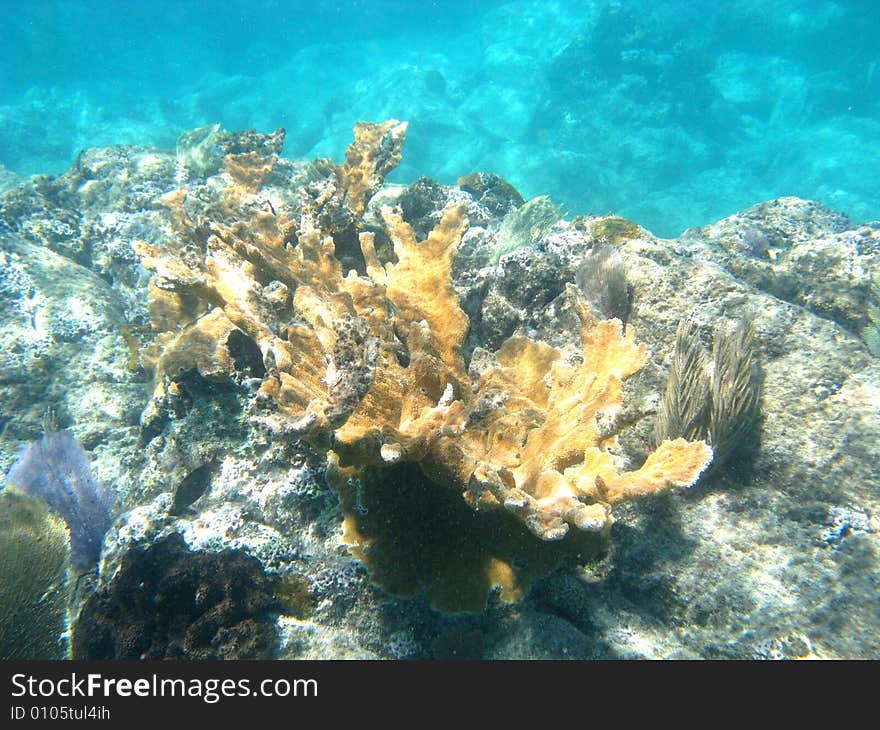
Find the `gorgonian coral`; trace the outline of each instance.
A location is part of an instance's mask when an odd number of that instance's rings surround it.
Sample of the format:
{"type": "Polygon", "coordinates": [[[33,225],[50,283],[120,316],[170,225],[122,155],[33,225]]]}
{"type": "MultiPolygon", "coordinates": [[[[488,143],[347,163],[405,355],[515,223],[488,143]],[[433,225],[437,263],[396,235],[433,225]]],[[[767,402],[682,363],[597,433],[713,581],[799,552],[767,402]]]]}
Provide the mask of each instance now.
{"type": "Polygon", "coordinates": [[[8,484],[41,501],[53,512],[64,520],[70,533],[71,558],[76,569],[94,569],[98,563],[103,538],[110,525],[111,497],[103,483],[92,474],[88,456],[70,430],[47,431],[42,438],[27,445],[7,474],[8,484]]]}
{"type": "Polygon", "coordinates": [[[435,228],[421,241],[400,214],[388,207],[381,208],[382,230],[364,230],[366,204],[399,159],[406,126],[393,120],[380,124],[359,124],[343,165],[324,167],[326,177],[303,188],[297,207],[276,206],[259,190],[277,160],[277,132],[266,146],[250,135],[250,152],[227,155],[226,172],[197,196],[182,190],[166,198],[176,234],[163,245],[136,244],[145,266],[153,271],[150,309],[160,334],[151,356],[157,379],[156,404],[174,397],[176,374],[194,367],[207,376],[235,372],[228,345],[232,332],[242,332],[258,346],[265,366],[255,419],[275,433],[300,438],[331,454],[331,480],[341,487],[355,483],[364,470],[414,462],[434,484],[460,492],[475,510],[499,509],[513,515],[541,540],[558,541],[570,530],[600,533],[610,524],[612,504],[694,482],[713,456],[704,441],[664,440],[637,471],[624,471],[612,453],[618,434],[601,416],[621,406],[624,381],[644,366],[650,354],[617,319],[598,321],[576,287],[568,285],[566,295],[581,324],[582,353],[574,359],[546,344],[519,337],[506,341],[480,373],[468,370],[462,351],[469,323],[451,284],[452,265],[467,224],[465,203],[447,206],[435,228]],[[336,250],[356,240],[363,261],[362,271],[343,272],[336,250]],[[394,256],[379,257],[377,232],[390,240],[394,256]]]}

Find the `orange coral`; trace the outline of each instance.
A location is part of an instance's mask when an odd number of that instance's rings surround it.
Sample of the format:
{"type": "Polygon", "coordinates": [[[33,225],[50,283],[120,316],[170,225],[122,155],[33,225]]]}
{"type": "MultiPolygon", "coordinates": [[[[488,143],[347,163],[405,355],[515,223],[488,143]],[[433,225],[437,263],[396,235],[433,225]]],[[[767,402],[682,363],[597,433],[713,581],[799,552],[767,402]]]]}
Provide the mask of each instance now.
{"type": "MultiPolygon", "coordinates": [[[[611,504],[694,482],[713,457],[705,442],[664,441],[638,470],[625,472],[612,453],[617,434],[600,430],[600,418],[622,405],[624,381],[645,366],[650,354],[618,320],[597,321],[578,290],[568,285],[566,294],[581,322],[582,353],[574,360],[544,343],[512,337],[495,353],[495,364],[472,383],[461,352],[469,324],[452,287],[452,264],[467,225],[465,204],[450,205],[433,231],[421,242],[400,215],[387,207],[380,212],[397,260],[383,263],[376,252],[374,232],[359,230],[367,202],[399,159],[407,125],[392,120],[379,125],[359,124],[345,161],[303,206],[297,229],[290,214],[262,203],[257,192],[278,159],[274,148],[227,156],[227,188],[205,209],[192,212],[193,203],[182,191],[166,198],[178,235],[172,246],[137,245],[145,266],[155,271],[151,309],[164,351],[154,359],[156,373],[172,378],[188,366],[207,372],[229,371],[233,363],[222,351],[232,330],[240,330],[260,348],[266,372],[260,392],[267,411],[256,418],[271,429],[305,439],[335,454],[334,467],[348,479],[360,469],[416,462],[433,481],[457,489],[474,509],[498,508],[518,517],[539,539],[559,540],[571,529],[600,533],[611,523],[611,504]],[[344,273],[335,253],[342,226],[358,235],[365,273],[344,273]]],[[[492,574],[505,575],[505,569],[493,562],[492,574]]]]}

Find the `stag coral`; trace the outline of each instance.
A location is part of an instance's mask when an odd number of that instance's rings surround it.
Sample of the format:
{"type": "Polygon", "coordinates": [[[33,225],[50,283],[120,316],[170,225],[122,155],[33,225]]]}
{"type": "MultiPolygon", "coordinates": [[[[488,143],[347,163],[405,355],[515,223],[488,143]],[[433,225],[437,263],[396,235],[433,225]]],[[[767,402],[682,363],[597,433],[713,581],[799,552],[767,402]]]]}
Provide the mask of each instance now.
{"type": "MultiPolygon", "coordinates": [[[[157,400],[168,396],[180,371],[197,368],[203,375],[234,374],[235,364],[228,347],[231,332],[242,332],[258,346],[265,368],[254,419],[276,433],[299,438],[332,453],[330,477],[342,490],[368,471],[414,462],[436,486],[457,491],[474,510],[499,509],[514,516],[545,542],[562,539],[570,529],[599,534],[611,523],[611,504],[696,481],[713,456],[704,441],[664,440],[639,470],[625,472],[612,453],[617,433],[600,428],[600,416],[621,406],[624,381],[645,365],[650,353],[619,320],[597,320],[578,289],[569,285],[565,294],[581,322],[582,353],[573,358],[546,344],[522,338],[508,339],[479,376],[469,374],[462,351],[469,323],[452,286],[452,264],[467,226],[465,203],[451,204],[425,240],[419,241],[410,225],[388,206],[381,210],[382,226],[367,231],[363,213],[383,178],[399,161],[406,125],[393,120],[380,124],[359,124],[344,164],[331,168],[326,180],[302,190],[296,225],[291,209],[277,211],[250,177],[242,174],[242,154],[264,181],[277,160],[279,131],[263,144],[249,136],[248,152],[229,153],[222,184],[197,197],[181,191],[165,198],[177,234],[162,246],[136,244],[145,266],[153,271],[150,312],[159,335],[148,360],[157,377],[157,400]],[[363,267],[344,274],[335,252],[343,240],[358,241],[363,267]],[[394,260],[382,261],[377,251],[376,235],[390,238],[394,260]]],[[[488,569],[494,575],[506,574],[495,561],[488,569]]]]}

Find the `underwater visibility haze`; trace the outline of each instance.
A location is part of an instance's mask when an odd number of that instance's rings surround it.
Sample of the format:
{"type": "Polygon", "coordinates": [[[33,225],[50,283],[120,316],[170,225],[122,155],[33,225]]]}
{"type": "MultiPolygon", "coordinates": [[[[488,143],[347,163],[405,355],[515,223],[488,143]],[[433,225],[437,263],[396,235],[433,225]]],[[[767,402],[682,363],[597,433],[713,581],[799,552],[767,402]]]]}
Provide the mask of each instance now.
{"type": "Polygon", "coordinates": [[[742,0],[730,3],[583,0],[505,1],[309,0],[108,2],[26,0],[8,3],[2,15],[3,41],[0,54],[0,164],[19,174],[62,173],[82,148],[111,144],[172,146],[180,131],[219,121],[228,128],[287,129],[286,155],[294,158],[333,155],[344,149],[352,120],[399,118],[411,123],[408,155],[394,179],[404,183],[426,174],[449,185],[466,171],[489,170],[505,176],[529,198],[546,194],[570,212],[617,213],[638,221],[658,236],[671,236],[731,214],[757,201],[789,194],[819,200],[859,220],[879,218],[880,62],[876,43],[880,6],[869,0],[742,0]]]}
{"type": "Polygon", "coordinates": [[[767,659],[880,657],[880,439],[880,3],[854,0],[668,0],[268,0],[117,2],[19,0],[0,9],[0,658],[767,659]]]}

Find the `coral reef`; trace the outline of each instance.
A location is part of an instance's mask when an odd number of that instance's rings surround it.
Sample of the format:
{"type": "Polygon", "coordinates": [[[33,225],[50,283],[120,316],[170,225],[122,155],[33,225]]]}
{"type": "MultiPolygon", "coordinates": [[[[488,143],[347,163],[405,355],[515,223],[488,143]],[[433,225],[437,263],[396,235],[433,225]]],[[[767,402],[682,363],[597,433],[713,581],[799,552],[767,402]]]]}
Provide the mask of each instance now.
{"type": "Polygon", "coordinates": [[[264,152],[228,153],[225,161],[229,185],[206,207],[181,192],[165,197],[177,225],[177,237],[162,246],[137,244],[145,266],[155,272],[150,309],[155,327],[166,330],[153,364],[157,380],[156,404],[174,396],[176,376],[192,368],[205,377],[236,373],[229,344],[233,336],[250,338],[261,351],[265,374],[258,391],[264,412],[254,417],[273,432],[306,440],[317,448],[332,451],[331,479],[341,486],[357,478],[360,469],[415,462],[440,487],[460,492],[475,511],[502,508],[519,518],[541,540],[560,540],[570,528],[601,533],[611,524],[611,504],[694,483],[713,457],[705,442],[663,441],[638,470],[625,471],[612,453],[622,426],[612,419],[623,400],[622,383],[645,365],[649,353],[618,320],[598,321],[577,289],[570,285],[564,293],[580,321],[581,352],[571,353],[522,337],[508,339],[479,373],[468,373],[462,351],[469,323],[451,283],[453,261],[467,226],[464,204],[450,204],[424,240],[418,241],[412,227],[390,207],[382,208],[383,233],[392,240],[394,260],[383,263],[376,252],[376,231],[357,232],[366,277],[353,270],[345,276],[334,252],[347,231],[360,227],[367,200],[399,159],[406,126],[394,120],[378,125],[359,123],[345,160],[302,206],[299,228],[254,194],[277,160],[275,141],[264,152]],[[260,169],[256,181],[242,173],[244,155],[249,166],[260,169]]]}
{"type": "Polygon", "coordinates": [[[273,600],[270,584],[258,560],[233,550],[216,553],[190,551],[179,534],[172,533],[147,545],[141,545],[128,552],[118,571],[109,582],[86,600],[77,617],[73,632],[73,658],[78,659],[248,659],[271,658],[277,642],[273,620],[268,613],[273,600]]]}
{"type": "Polygon", "coordinates": [[[66,642],[63,637],[67,627],[67,568],[69,549],[67,531],[62,521],[49,514],[40,502],[8,486],[0,496],[0,660],[63,659],[67,654],[66,642]]]}
{"type": "MultiPolygon", "coordinates": [[[[863,340],[877,259],[877,223],[856,223],[814,201],[774,199],[669,241],[617,216],[583,216],[557,222],[546,236],[491,263],[501,219],[525,201],[501,178],[482,172],[453,187],[425,180],[414,186],[383,185],[356,219],[339,197],[338,164],[278,159],[255,194],[233,181],[220,146],[204,176],[170,150],[126,146],[86,150],[59,178],[22,179],[0,195],[0,456],[4,472],[26,444],[40,438],[42,414],[51,406],[75,432],[104,482],[117,495],[120,514],[104,538],[98,581],[81,580],[72,615],[150,544],[176,532],[199,557],[232,549],[259,560],[274,585],[275,613],[261,614],[278,637],[278,657],[660,658],[757,657],[787,655],[850,658],[880,657],[876,583],[880,547],[879,450],[880,363],[863,340]],[[623,384],[621,405],[601,411],[600,434],[620,430],[610,451],[624,471],[645,463],[654,445],[653,431],[676,351],[676,329],[683,318],[696,324],[703,367],[712,368],[714,333],[752,313],[754,354],[763,372],[759,449],[728,464],[694,489],[666,490],[655,498],[614,503],[611,528],[593,533],[570,527],[563,540],[537,541],[521,518],[499,505],[476,511],[461,497],[467,490],[443,459],[385,462],[380,450],[391,430],[384,422],[366,446],[357,434],[336,453],[332,447],[392,356],[407,377],[414,359],[396,315],[367,272],[360,233],[371,234],[381,268],[398,263],[382,206],[397,206],[421,246],[451,207],[463,206],[468,225],[457,245],[449,284],[469,322],[461,353],[467,369],[454,396],[475,412],[482,377],[506,367],[495,354],[509,338],[547,344],[574,370],[585,363],[577,296],[565,287],[592,255],[610,244],[620,257],[635,301],[626,319],[653,357],[623,384]],[[332,258],[381,303],[370,315],[344,319],[322,346],[313,400],[346,422],[310,433],[290,427],[309,404],[280,404],[265,383],[289,380],[261,339],[235,323],[225,340],[199,336],[198,320],[217,310],[204,328],[230,318],[213,290],[176,286],[143,269],[135,247],[198,262],[239,263],[252,289],[241,301],[284,344],[288,332],[326,335],[296,308],[301,282],[266,273],[273,259],[313,252],[304,222],[325,239],[338,213],[332,258]],[[374,337],[376,320],[392,311],[393,338],[374,337]],[[201,345],[176,352],[168,343],[189,333],[201,345]],[[152,327],[148,305],[165,323],[152,327]],[[276,227],[278,247],[264,245],[276,227]],[[225,240],[247,254],[229,253],[225,240]]],[[[234,152],[269,159],[279,150],[246,133],[234,152]]],[[[598,318],[603,297],[583,282],[588,314],[598,318]]],[[[477,421],[437,441],[460,443],[477,436],[477,421]]],[[[449,155],[450,178],[480,163],[449,155]]],[[[600,180],[604,170],[578,164],[582,178],[600,180]]],[[[2,628],[21,637],[23,628],[13,616],[2,628]]],[[[307,284],[326,302],[323,278],[307,284]]],[[[424,397],[435,409],[446,386],[424,397]]],[[[418,172],[447,173],[427,165],[418,172]]]]}

